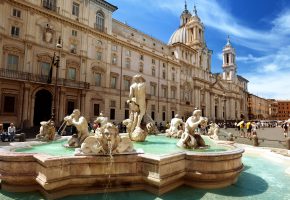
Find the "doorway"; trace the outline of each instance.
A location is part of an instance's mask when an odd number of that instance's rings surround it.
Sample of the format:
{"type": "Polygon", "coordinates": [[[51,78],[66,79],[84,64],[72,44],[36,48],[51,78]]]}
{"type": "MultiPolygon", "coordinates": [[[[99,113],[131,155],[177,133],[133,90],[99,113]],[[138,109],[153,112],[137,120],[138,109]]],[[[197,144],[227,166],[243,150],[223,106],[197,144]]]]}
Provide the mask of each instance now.
{"type": "Polygon", "coordinates": [[[34,115],[34,117],[33,122],[34,126],[40,126],[40,122],[43,121],[47,121],[51,118],[52,104],[52,94],[48,91],[44,89],[42,89],[37,92],[35,96],[34,115]]]}

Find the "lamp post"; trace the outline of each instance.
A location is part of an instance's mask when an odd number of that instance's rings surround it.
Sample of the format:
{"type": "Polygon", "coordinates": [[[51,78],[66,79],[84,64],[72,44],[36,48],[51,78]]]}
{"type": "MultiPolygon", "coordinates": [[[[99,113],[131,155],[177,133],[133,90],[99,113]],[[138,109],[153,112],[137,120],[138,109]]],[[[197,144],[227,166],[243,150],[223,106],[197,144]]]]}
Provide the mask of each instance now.
{"type": "MultiPolygon", "coordinates": [[[[55,122],[56,118],[56,114],[57,98],[57,91],[58,77],[58,73],[60,58],[60,51],[58,56],[57,57],[55,52],[54,51],[53,63],[52,63],[56,68],[56,77],[54,87],[54,100],[52,109],[51,120],[55,122]]],[[[60,36],[56,45],[56,48],[61,49],[62,47],[62,41],[60,36]]]]}
{"type": "Polygon", "coordinates": [[[224,117],[223,115],[224,119],[224,122],[226,122],[226,95],[224,92],[223,94],[224,108],[224,117]]]}

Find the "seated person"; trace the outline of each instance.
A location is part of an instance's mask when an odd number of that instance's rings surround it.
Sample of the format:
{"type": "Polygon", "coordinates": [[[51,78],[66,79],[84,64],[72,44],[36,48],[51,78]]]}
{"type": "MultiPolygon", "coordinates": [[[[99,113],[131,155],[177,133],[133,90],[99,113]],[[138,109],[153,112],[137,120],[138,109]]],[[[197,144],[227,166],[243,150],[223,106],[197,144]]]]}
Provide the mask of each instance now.
{"type": "Polygon", "coordinates": [[[14,141],[16,130],[16,129],[13,123],[10,123],[10,127],[9,125],[8,130],[9,141],[14,141]]]}

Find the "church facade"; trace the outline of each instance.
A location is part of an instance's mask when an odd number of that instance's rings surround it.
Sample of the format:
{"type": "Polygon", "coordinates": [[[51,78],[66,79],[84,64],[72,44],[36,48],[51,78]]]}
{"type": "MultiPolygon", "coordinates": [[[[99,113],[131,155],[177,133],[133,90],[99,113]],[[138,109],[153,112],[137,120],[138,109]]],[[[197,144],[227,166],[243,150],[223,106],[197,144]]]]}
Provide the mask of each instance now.
{"type": "Polygon", "coordinates": [[[211,73],[211,59],[212,51],[208,49],[204,37],[204,26],[194,7],[193,13],[188,11],[186,5],[180,17],[180,24],[178,28],[172,35],[167,44],[156,39],[112,18],[112,14],[118,8],[105,0],[44,0],[40,1],[28,0],[2,0],[0,4],[0,98],[0,123],[14,122],[17,127],[30,127],[38,125],[40,121],[50,119],[52,108],[56,109],[55,119],[58,123],[75,108],[80,109],[82,114],[91,122],[102,112],[112,121],[117,123],[128,117],[129,108],[126,103],[132,78],[135,74],[140,74],[146,79],[146,98],[147,106],[146,111],[157,123],[170,121],[176,113],[185,119],[192,114],[194,108],[202,109],[203,115],[212,120],[238,120],[242,115],[247,116],[247,80],[237,74],[236,55],[229,39],[223,49],[223,59],[222,74],[211,73]],[[59,57],[59,67],[53,67],[51,81],[49,81],[52,59],[59,57]],[[57,42],[61,42],[61,48],[56,47],[57,42]]]}

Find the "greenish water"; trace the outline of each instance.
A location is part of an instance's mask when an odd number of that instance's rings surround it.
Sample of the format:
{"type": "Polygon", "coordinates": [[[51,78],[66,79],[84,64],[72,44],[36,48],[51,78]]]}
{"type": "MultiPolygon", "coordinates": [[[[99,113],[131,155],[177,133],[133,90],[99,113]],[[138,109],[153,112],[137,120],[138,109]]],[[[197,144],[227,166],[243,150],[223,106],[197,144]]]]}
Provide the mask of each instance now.
{"type": "MultiPolygon", "coordinates": [[[[145,142],[134,142],[134,149],[142,149],[146,153],[159,155],[168,154],[184,151],[184,150],[176,146],[178,139],[173,138],[169,138],[165,136],[161,135],[156,136],[152,135],[147,137],[145,142]]],[[[17,149],[16,152],[33,153],[40,153],[47,154],[55,156],[70,156],[74,154],[74,148],[68,148],[63,146],[68,142],[65,140],[61,141],[57,141],[39,145],[32,146],[31,148],[27,148],[17,149]]],[[[210,140],[206,137],[204,137],[205,142],[209,147],[201,149],[193,150],[191,151],[206,152],[215,152],[226,151],[227,148],[215,144],[210,140]]]]}
{"type": "MultiPolygon", "coordinates": [[[[119,192],[115,193],[72,196],[62,198],[62,200],[92,200],[96,199],[124,200],[190,200],[196,199],[209,200],[219,199],[226,200],[269,200],[290,200],[290,192],[289,188],[290,182],[290,175],[285,173],[286,168],[289,167],[289,160],[288,164],[274,161],[258,156],[249,155],[245,154],[243,157],[243,161],[245,168],[239,177],[238,181],[234,185],[221,189],[194,189],[186,186],[182,186],[163,195],[159,196],[143,191],[119,192]]],[[[13,200],[17,199],[26,200],[39,200],[44,199],[38,192],[30,193],[11,193],[0,190],[0,200],[13,200]]]]}
{"type": "Polygon", "coordinates": [[[62,140],[60,141],[55,141],[39,145],[32,146],[31,148],[26,148],[18,149],[14,150],[17,152],[30,153],[35,153],[48,154],[54,156],[70,156],[74,155],[75,148],[68,148],[63,146],[66,144],[67,144],[67,140],[62,140]]]}
{"type": "MultiPolygon", "coordinates": [[[[174,138],[170,138],[162,135],[154,136],[155,135],[151,135],[147,137],[145,142],[135,142],[134,144],[134,148],[137,149],[143,149],[145,153],[162,155],[163,154],[168,154],[185,151],[184,150],[175,145],[179,139],[174,138]]],[[[189,151],[208,152],[217,152],[229,150],[226,147],[214,144],[211,140],[206,137],[202,137],[204,138],[206,144],[210,146],[206,148],[191,150],[189,151]]]]}

